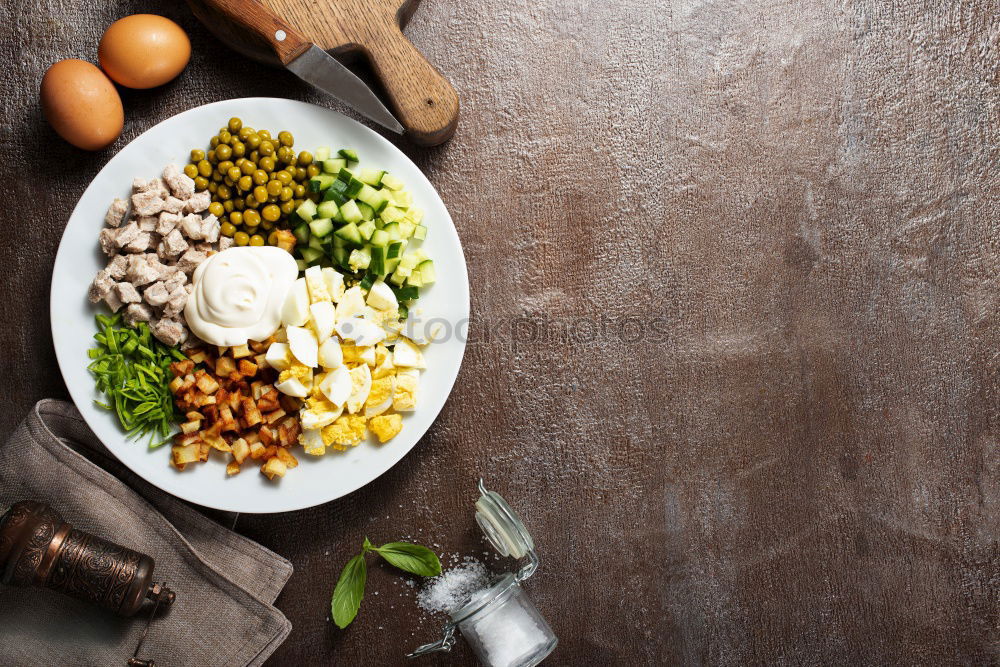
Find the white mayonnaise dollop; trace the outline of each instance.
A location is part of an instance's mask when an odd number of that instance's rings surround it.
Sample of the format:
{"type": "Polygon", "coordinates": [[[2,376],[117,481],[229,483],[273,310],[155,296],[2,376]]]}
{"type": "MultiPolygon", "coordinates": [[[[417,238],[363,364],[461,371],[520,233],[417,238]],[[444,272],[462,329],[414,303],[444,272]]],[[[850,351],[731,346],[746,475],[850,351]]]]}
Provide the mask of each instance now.
{"type": "Polygon", "coordinates": [[[193,288],[184,311],[187,323],[193,333],[206,342],[219,346],[232,346],[245,344],[250,340],[265,340],[277,330],[281,321],[281,312],[288,290],[298,276],[298,269],[291,254],[280,248],[268,246],[247,246],[229,248],[210,257],[197,267],[193,276],[193,288]]]}

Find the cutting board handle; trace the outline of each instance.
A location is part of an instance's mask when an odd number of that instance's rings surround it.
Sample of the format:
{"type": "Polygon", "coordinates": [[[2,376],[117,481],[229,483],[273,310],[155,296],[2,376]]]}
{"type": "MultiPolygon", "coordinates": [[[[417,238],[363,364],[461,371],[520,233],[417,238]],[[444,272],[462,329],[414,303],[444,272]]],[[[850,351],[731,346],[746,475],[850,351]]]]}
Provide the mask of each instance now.
{"type": "Polygon", "coordinates": [[[398,119],[414,142],[426,146],[438,145],[448,140],[454,133],[457,126],[459,110],[459,97],[452,86],[403,34],[399,26],[394,22],[371,24],[367,40],[362,46],[374,70],[392,101],[398,119]]]}

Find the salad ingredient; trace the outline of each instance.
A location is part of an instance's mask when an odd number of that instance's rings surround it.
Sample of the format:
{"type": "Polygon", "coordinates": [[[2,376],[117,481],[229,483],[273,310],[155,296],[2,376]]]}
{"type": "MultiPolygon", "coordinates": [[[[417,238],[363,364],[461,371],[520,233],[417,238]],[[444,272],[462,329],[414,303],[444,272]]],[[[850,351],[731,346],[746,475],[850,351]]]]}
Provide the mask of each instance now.
{"type": "Polygon", "coordinates": [[[392,565],[406,572],[426,577],[439,575],[441,571],[440,560],[434,552],[423,546],[406,542],[395,542],[376,547],[365,537],[361,553],[351,558],[342,570],[331,599],[331,616],[339,628],[344,629],[353,621],[359,610],[364,594],[367,579],[366,554],[370,552],[378,554],[392,565]]]}
{"type": "Polygon", "coordinates": [[[193,180],[181,172],[176,165],[168,165],[159,179],[134,178],[130,200],[116,198],[109,206],[99,238],[101,248],[110,258],[107,267],[98,273],[91,285],[88,296],[92,304],[103,300],[113,313],[124,308],[125,321],[130,324],[142,321],[149,322],[153,335],[166,345],[177,345],[187,340],[188,332],[183,316],[189,293],[188,275],[217,248],[224,248],[227,240],[219,239],[219,221],[211,214],[203,218],[201,214],[209,205],[209,197],[195,192],[193,180]],[[132,213],[129,217],[130,201],[132,213]]]}
{"type": "Polygon", "coordinates": [[[242,119],[234,117],[210,139],[209,150],[195,149],[191,151],[191,162],[184,168],[194,178],[198,191],[209,191],[217,215],[231,225],[223,230],[236,241],[237,245],[276,245],[283,247],[282,242],[287,243],[289,251],[295,242],[271,233],[286,224],[289,215],[305,203],[310,195],[306,186],[308,179],[320,173],[320,167],[313,163],[313,156],[306,151],[296,154],[292,147],[295,141],[290,132],[282,131],[274,139],[268,130],[258,130],[244,124],[242,119]]]}
{"type": "Polygon", "coordinates": [[[239,474],[242,464],[249,459],[260,463],[262,473],[271,478],[280,477],[299,464],[290,451],[301,431],[296,414],[300,402],[278,392],[273,385],[275,372],[266,363],[265,351],[273,341],[268,340],[227,348],[189,349],[187,360],[172,364],[170,370],[174,376],[169,385],[178,409],[184,412],[186,421],[181,425],[181,432],[174,437],[171,461],[181,471],[190,463],[207,461],[212,450],[228,454],[227,475],[239,474]]]}
{"type": "Polygon", "coordinates": [[[485,566],[481,562],[468,557],[465,561],[432,580],[417,595],[417,605],[426,611],[448,613],[456,610],[468,600],[473,594],[487,586],[489,582],[489,575],[485,566]]]}
{"type": "Polygon", "coordinates": [[[122,316],[117,314],[112,316],[96,315],[98,332],[95,336],[98,345],[88,352],[92,360],[88,368],[95,378],[97,390],[105,396],[106,402],[96,402],[102,407],[114,411],[121,425],[130,436],[150,435],[150,447],[160,446],[167,441],[177,417],[168,385],[171,363],[185,359],[183,354],[152,339],[149,327],[143,322],[135,328],[120,326],[122,316]]]}
{"type": "Polygon", "coordinates": [[[298,270],[291,255],[280,248],[270,247],[238,247],[225,250],[210,257],[194,271],[193,288],[184,311],[188,324],[197,336],[208,343],[219,346],[245,345],[248,340],[264,340],[273,334],[280,324],[282,308],[288,291],[297,278],[298,270]]]}
{"type": "Polygon", "coordinates": [[[69,143],[84,150],[95,151],[105,148],[120,135],[123,127],[124,115],[121,99],[113,84],[103,72],[91,63],[76,59],[67,59],[55,63],[46,71],[40,86],[40,101],[45,118],[57,133],[69,143]]]}
{"type": "MultiPolygon", "coordinates": [[[[423,223],[423,211],[413,206],[413,198],[401,181],[383,170],[370,168],[350,169],[347,165],[357,161],[357,155],[353,150],[343,149],[338,153],[343,157],[323,160],[323,172],[310,179],[310,187],[320,200],[306,199],[296,210],[296,216],[301,222],[295,228],[298,255],[306,266],[332,264],[348,273],[367,289],[378,282],[389,283],[376,292],[374,308],[388,309],[393,302],[410,301],[418,297],[420,288],[436,281],[432,260],[416,245],[426,238],[427,230],[423,223]]],[[[329,154],[329,148],[322,147],[316,151],[317,156],[329,154]]]]}
{"type": "Polygon", "coordinates": [[[110,25],[102,37],[98,49],[98,59],[101,67],[111,79],[123,86],[136,89],[147,89],[165,84],[180,74],[190,60],[191,46],[189,38],[181,27],[165,17],[149,14],[136,14],[119,19],[110,25]]]}

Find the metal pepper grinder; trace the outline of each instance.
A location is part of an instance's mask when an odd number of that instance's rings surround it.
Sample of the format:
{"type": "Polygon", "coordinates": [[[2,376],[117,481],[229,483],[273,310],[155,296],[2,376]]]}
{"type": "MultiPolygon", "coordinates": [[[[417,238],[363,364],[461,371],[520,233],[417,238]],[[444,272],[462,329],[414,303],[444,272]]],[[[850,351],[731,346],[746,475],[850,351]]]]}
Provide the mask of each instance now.
{"type": "MultiPolygon", "coordinates": [[[[165,586],[152,581],[155,562],[148,556],[74,528],[49,506],[39,501],[22,501],[13,505],[0,519],[0,583],[18,586],[32,586],[50,589],[97,605],[125,617],[136,615],[148,599],[153,603],[150,621],[158,608],[170,606],[176,600],[176,594],[165,586]]],[[[127,664],[152,666],[154,662],[138,659],[137,654],[127,664]]]]}

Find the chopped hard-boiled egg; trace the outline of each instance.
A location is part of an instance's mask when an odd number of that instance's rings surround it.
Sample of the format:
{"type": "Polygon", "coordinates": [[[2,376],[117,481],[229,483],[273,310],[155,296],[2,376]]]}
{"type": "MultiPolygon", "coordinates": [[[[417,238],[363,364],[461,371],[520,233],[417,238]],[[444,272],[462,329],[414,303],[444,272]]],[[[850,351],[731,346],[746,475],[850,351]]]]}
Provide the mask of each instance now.
{"type": "Polygon", "coordinates": [[[367,300],[367,304],[376,310],[389,311],[398,309],[398,300],[390,287],[383,281],[380,280],[373,283],[369,291],[367,300]]]}
{"type": "Polygon", "coordinates": [[[298,397],[304,397],[309,395],[313,382],[313,375],[312,368],[293,360],[291,364],[286,370],[280,372],[278,380],[275,384],[275,388],[279,391],[288,395],[298,397]]]}
{"type": "Polygon", "coordinates": [[[386,333],[380,325],[362,317],[355,316],[337,321],[336,332],[343,340],[352,341],[357,345],[365,347],[374,345],[385,339],[386,333]]]}
{"type": "Polygon", "coordinates": [[[372,386],[372,381],[370,369],[365,363],[350,370],[351,388],[351,392],[346,404],[349,412],[353,414],[358,413],[366,401],[372,386]]]}
{"type": "Polygon", "coordinates": [[[343,415],[332,424],[323,428],[322,433],[323,441],[328,445],[340,450],[359,445],[364,438],[366,430],[366,419],[359,415],[343,415]]]}
{"type": "Polygon", "coordinates": [[[336,323],[335,316],[335,307],[332,302],[326,301],[313,303],[309,308],[311,320],[319,343],[322,344],[332,335],[336,323]]]}
{"type": "Polygon", "coordinates": [[[336,319],[339,321],[347,319],[363,313],[365,306],[364,298],[360,286],[355,285],[346,291],[337,305],[336,312],[336,319]]]}
{"type": "Polygon", "coordinates": [[[369,428],[378,437],[380,442],[384,443],[397,435],[402,430],[402,416],[397,414],[392,414],[388,415],[382,415],[373,417],[369,422],[369,428]]]}
{"type": "Polygon", "coordinates": [[[393,364],[398,367],[425,368],[422,352],[413,344],[404,338],[400,338],[395,342],[393,352],[393,364]]]}
{"type": "Polygon", "coordinates": [[[304,365],[314,369],[318,364],[318,344],[316,339],[312,332],[306,328],[295,326],[290,326],[286,328],[286,334],[288,338],[288,345],[293,356],[304,365]]]}
{"type": "Polygon", "coordinates": [[[325,454],[326,450],[326,445],[322,438],[322,429],[304,429],[299,437],[299,441],[307,454],[318,456],[325,454]]]}
{"type": "Polygon", "coordinates": [[[418,375],[418,371],[412,370],[400,371],[396,374],[393,398],[393,409],[397,411],[410,411],[416,408],[416,394],[419,382],[418,375]]]}
{"type": "Polygon", "coordinates": [[[268,348],[265,355],[265,360],[271,367],[280,372],[289,368],[292,361],[289,346],[285,343],[274,342],[268,348]]]}
{"type": "Polygon", "coordinates": [[[305,278],[299,278],[293,284],[287,294],[282,310],[281,318],[283,326],[302,326],[309,320],[309,299],[305,278]]]}
{"type": "Polygon", "coordinates": [[[352,379],[350,373],[346,367],[342,366],[327,373],[319,385],[319,389],[331,403],[338,407],[342,408],[351,395],[353,386],[352,379]]]}
{"type": "Polygon", "coordinates": [[[311,303],[317,303],[327,301],[332,301],[332,296],[329,292],[326,286],[326,281],[320,266],[313,266],[305,269],[305,281],[308,288],[309,298],[311,303]]]}
{"type": "Polygon", "coordinates": [[[365,405],[365,416],[372,417],[383,413],[392,407],[394,395],[395,379],[392,375],[387,377],[372,380],[371,387],[365,405]]]}
{"type": "Polygon", "coordinates": [[[326,369],[334,369],[340,367],[343,362],[343,353],[339,341],[334,337],[330,337],[321,344],[318,349],[318,360],[320,365],[326,369]]]}
{"type": "Polygon", "coordinates": [[[327,290],[330,295],[333,302],[339,302],[343,296],[345,291],[344,280],[343,275],[331,267],[322,268],[322,274],[326,284],[327,290]]]}

